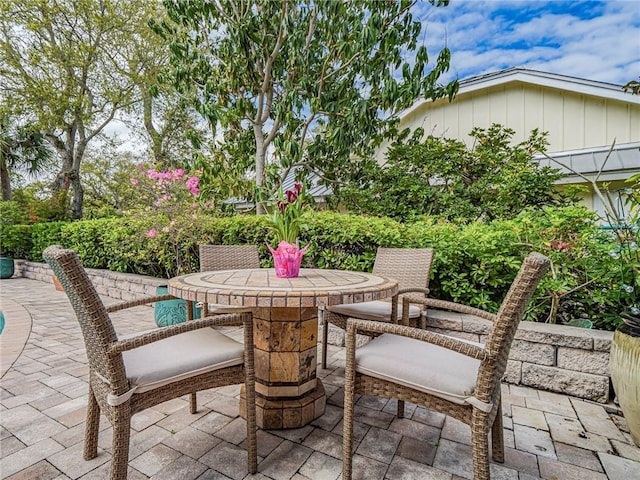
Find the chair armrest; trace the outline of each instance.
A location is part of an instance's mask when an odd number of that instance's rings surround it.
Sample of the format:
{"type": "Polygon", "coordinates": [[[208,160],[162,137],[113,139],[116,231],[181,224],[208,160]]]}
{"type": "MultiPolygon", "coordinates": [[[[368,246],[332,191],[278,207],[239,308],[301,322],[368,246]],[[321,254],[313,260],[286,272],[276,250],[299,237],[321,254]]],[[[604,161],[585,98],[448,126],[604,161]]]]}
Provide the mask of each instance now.
{"type": "Polygon", "coordinates": [[[496,315],[474,307],[467,306],[462,304],[430,298],[426,298],[423,304],[427,307],[432,307],[438,309],[447,310],[474,315],[490,321],[495,321],[496,315]]]}
{"type": "Polygon", "coordinates": [[[122,310],[160,301],[177,299],[178,298],[171,295],[159,295],[161,296],[156,296],[135,300],[120,303],[107,307],[106,308],[107,313],[111,313],[122,310]]]}
{"type": "MultiPolygon", "coordinates": [[[[416,301],[411,301],[408,297],[403,297],[402,302],[402,317],[398,320],[401,325],[410,326],[409,318],[410,308],[410,304],[412,303],[416,304],[416,301]]],[[[407,293],[421,293],[425,295],[425,299],[417,303],[424,305],[424,302],[428,296],[430,291],[428,288],[422,287],[411,287],[398,290],[398,296],[407,293]]],[[[396,313],[396,320],[397,318],[397,311],[396,313]]],[[[397,321],[394,323],[398,323],[397,321]]]]}
{"type": "Polygon", "coordinates": [[[429,288],[421,287],[410,287],[412,288],[407,288],[399,289],[398,291],[398,295],[401,295],[407,293],[422,293],[425,295],[429,295],[430,291],[429,288]]]}
{"type": "Polygon", "coordinates": [[[349,319],[347,322],[347,346],[351,341],[355,347],[355,334],[366,332],[380,334],[387,333],[415,339],[421,341],[433,344],[482,361],[489,357],[489,352],[485,349],[476,345],[454,338],[417,328],[396,324],[386,323],[355,319],[349,319]]]}
{"type": "Polygon", "coordinates": [[[218,326],[238,325],[240,322],[246,325],[247,321],[252,323],[252,314],[249,312],[234,314],[222,314],[181,323],[156,329],[137,336],[117,341],[110,345],[108,352],[110,356],[115,356],[125,351],[137,348],[163,339],[197,329],[218,326]]]}

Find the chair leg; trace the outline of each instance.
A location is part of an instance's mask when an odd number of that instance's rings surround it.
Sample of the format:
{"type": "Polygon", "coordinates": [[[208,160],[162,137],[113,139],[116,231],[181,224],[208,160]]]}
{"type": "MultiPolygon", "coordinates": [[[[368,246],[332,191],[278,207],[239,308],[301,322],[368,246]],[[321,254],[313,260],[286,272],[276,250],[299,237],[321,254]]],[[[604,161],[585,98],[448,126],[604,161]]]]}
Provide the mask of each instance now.
{"type": "Polygon", "coordinates": [[[257,452],[256,415],[255,392],[255,385],[251,382],[245,382],[246,406],[247,438],[248,470],[250,474],[255,474],[257,471],[257,452]]]}
{"type": "Polygon", "coordinates": [[[327,368],[327,355],[328,333],[328,323],[325,319],[324,312],[321,310],[319,310],[320,321],[322,322],[322,358],[322,368],[325,369],[327,368]]]}
{"type": "Polygon", "coordinates": [[[344,385],[344,405],[343,410],[344,414],[343,423],[343,469],[342,480],[351,480],[352,476],[353,433],[355,390],[355,383],[356,377],[355,366],[355,330],[349,325],[347,325],[346,338],[346,361],[344,385]]]}
{"type": "Polygon", "coordinates": [[[488,440],[487,421],[486,414],[475,409],[472,415],[471,430],[472,436],[473,476],[474,480],[490,480],[490,474],[488,456],[488,440]]]}
{"type": "Polygon", "coordinates": [[[352,462],[353,440],[353,428],[354,392],[353,382],[348,386],[345,378],[344,407],[343,432],[343,469],[342,480],[351,480],[352,476],[352,462]]]}
{"type": "Polygon", "coordinates": [[[117,407],[113,422],[112,459],[110,480],[122,480],[127,478],[128,459],[129,453],[130,427],[131,414],[128,402],[117,407]]]}
{"type": "Polygon", "coordinates": [[[190,395],[190,413],[193,414],[197,413],[197,394],[198,393],[194,392],[190,395]]]}
{"type": "Polygon", "coordinates": [[[401,419],[405,417],[404,416],[405,402],[401,400],[398,400],[397,405],[397,417],[401,419]]]}
{"type": "Polygon", "coordinates": [[[97,456],[97,450],[99,430],[100,409],[91,386],[89,386],[87,413],[85,431],[85,436],[83,458],[86,460],[91,460],[97,456]]]}
{"type": "Polygon", "coordinates": [[[494,462],[504,463],[504,447],[503,424],[501,402],[499,402],[497,408],[497,413],[495,418],[491,429],[492,439],[492,458],[494,462]]]}

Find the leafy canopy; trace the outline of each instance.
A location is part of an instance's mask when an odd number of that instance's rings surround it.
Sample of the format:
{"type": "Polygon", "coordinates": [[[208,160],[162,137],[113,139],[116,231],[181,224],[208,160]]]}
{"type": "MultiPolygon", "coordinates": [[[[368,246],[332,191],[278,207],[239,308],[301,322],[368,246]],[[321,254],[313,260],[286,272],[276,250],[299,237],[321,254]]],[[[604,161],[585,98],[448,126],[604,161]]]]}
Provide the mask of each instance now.
{"type": "Polygon", "coordinates": [[[518,144],[512,144],[513,130],[494,124],[488,129],[474,128],[470,134],[474,139],[474,146],[468,149],[462,141],[429,136],[423,142],[415,141],[395,145],[389,149],[385,166],[373,162],[340,191],[338,197],[351,211],[381,216],[388,216],[401,221],[415,220],[425,215],[432,215],[440,218],[463,223],[481,219],[488,220],[513,218],[526,207],[567,204],[569,200],[561,195],[554,187],[554,182],[562,176],[559,170],[541,166],[532,160],[535,153],[546,148],[546,134],[533,130],[529,138],[518,144]]]}
{"type": "MultiPolygon", "coordinates": [[[[220,149],[227,157],[227,175],[243,176],[249,170],[255,170],[255,182],[258,187],[266,186],[266,194],[274,193],[291,168],[298,167],[300,172],[315,171],[328,183],[337,181],[358,162],[351,159],[367,157],[384,137],[397,134],[397,111],[408,107],[420,94],[427,98],[453,97],[458,82],[440,85],[436,81],[449,68],[450,52],[444,48],[429,71],[429,59],[421,34],[421,24],[412,17],[412,1],[385,2],[374,0],[339,1],[287,0],[218,0],[164,0],[170,20],[152,22],[152,27],[170,43],[172,70],[165,77],[185,94],[191,96],[200,113],[208,119],[213,129],[221,130],[220,149]]],[[[446,5],[448,1],[430,0],[436,6],[446,5]]]]}

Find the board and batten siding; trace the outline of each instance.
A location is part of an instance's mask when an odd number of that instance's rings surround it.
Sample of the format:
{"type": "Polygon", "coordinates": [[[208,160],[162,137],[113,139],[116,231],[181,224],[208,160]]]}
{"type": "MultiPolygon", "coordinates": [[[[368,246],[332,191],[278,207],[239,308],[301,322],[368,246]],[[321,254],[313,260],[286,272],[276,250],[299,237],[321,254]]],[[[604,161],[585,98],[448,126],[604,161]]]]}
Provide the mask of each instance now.
{"type": "Polygon", "coordinates": [[[413,129],[423,127],[425,134],[458,139],[471,146],[472,139],[469,134],[474,127],[486,128],[495,122],[515,130],[514,141],[519,142],[526,140],[534,128],[549,132],[548,153],[609,145],[615,140],[617,144],[640,141],[640,105],[626,103],[612,99],[607,99],[544,86],[514,82],[460,95],[451,103],[445,100],[424,104],[402,119],[401,126],[413,129]]]}

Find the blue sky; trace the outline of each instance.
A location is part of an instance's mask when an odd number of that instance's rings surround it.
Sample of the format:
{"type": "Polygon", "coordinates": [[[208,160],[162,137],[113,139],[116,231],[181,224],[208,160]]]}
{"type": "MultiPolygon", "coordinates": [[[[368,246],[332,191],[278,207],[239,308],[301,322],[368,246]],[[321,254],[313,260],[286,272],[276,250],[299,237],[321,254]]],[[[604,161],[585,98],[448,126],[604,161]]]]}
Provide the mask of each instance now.
{"type": "Polygon", "coordinates": [[[451,69],[445,80],[457,77],[461,80],[468,77],[512,67],[521,67],[617,84],[623,84],[640,76],[640,0],[582,1],[558,0],[553,1],[533,0],[451,0],[447,7],[433,8],[427,0],[417,0],[413,17],[422,21],[429,54],[434,58],[443,46],[448,46],[452,53],[451,69]]]}

